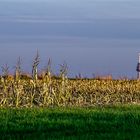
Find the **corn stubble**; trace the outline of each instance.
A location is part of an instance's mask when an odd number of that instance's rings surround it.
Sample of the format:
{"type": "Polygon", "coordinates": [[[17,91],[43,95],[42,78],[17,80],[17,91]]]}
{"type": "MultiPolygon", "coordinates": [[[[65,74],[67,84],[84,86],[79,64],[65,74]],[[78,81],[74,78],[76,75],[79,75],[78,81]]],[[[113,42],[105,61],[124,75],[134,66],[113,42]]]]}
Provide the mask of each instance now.
{"type": "Polygon", "coordinates": [[[67,78],[67,71],[68,69],[66,64],[61,65],[59,77],[53,77],[51,70],[51,62],[49,59],[47,67],[41,74],[39,79],[38,72],[39,57],[38,53],[34,60],[32,68],[32,77],[23,78],[21,70],[21,60],[19,59],[15,68],[15,73],[13,77],[8,74],[8,66],[2,67],[3,74],[0,78],[0,107],[32,107],[39,106],[43,107],[66,106],[96,106],[100,105],[102,106],[106,105],[129,104],[140,104],[140,80],[133,80],[123,79],[119,80],[107,79],[106,80],[100,79],[71,79],[67,78]]]}

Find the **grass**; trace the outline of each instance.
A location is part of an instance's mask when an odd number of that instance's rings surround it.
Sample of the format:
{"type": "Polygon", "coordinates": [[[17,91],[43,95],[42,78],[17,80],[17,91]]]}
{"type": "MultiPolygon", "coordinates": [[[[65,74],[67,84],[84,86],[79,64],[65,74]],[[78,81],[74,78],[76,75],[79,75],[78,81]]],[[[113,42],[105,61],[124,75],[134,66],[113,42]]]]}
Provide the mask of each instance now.
{"type": "Polygon", "coordinates": [[[115,139],[113,140],[136,140],[140,138],[140,106],[136,105],[125,105],[121,106],[110,106],[86,108],[67,108],[63,107],[49,108],[10,108],[0,108],[0,138],[2,139],[31,139],[38,140],[38,139],[42,140],[46,139],[53,140],[58,139],[75,140],[79,139],[88,140],[100,140],[104,139],[109,140],[115,139]]]}

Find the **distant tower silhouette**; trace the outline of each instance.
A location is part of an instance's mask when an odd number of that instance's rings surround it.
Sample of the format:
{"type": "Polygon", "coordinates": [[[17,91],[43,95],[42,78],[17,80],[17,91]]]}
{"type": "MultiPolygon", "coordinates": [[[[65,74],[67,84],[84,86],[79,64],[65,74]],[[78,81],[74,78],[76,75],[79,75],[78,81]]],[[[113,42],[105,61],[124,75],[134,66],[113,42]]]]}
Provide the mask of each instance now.
{"type": "Polygon", "coordinates": [[[137,79],[140,79],[140,52],[139,55],[137,67],[136,69],[137,73],[137,79]]]}

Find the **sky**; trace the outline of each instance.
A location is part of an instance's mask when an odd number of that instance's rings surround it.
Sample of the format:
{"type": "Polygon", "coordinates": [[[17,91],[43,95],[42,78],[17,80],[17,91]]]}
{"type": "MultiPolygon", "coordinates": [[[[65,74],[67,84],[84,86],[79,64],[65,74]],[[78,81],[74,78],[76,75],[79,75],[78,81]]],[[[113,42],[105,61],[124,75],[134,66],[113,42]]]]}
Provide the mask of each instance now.
{"type": "Polygon", "coordinates": [[[140,17],[140,8],[139,10],[140,2],[137,0],[75,0],[47,0],[39,0],[41,1],[33,0],[19,0],[0,0],[1,4],[0,5],[0,11],[1,15],[21,16],[40,16],[59,18],[72,18],[85,19],[104,18],[113,18],[111,19],[118,18],[116,19],[121,18],[125,19],[130,18],[135,18],[139,19],[140,17]]]}
{"type": "MultiPolygon", "coordinates": [[[[122,76],[135,77],[136,75],[135,66],[137,62],[137,55],[139,51],[140,41],[140,1],[136,0],[58,0],[8,0],[0,0],[0,65],[7,63],[12,67],[15,63],[16,60],[19,55],[24,58],[24,69],[28,70],[36,50],[39,50],[43,61],[50,57],[54,60],[55,69],[58,69],[58,65],[64,61],[66,61],[70,68],[70,75],[75,75],[80,72],[84,75],[101,74],[112,74],[116,77],[122,76]],[[4,56],[8,56],[5,59],[4,56]]],[[[42,65],[46,62],[42,62],[42,65]]]]}
{"type": "MultiPolygon", "coordinates": [[[[77,1],[71,0],[47,0],[35,1],[29,0],[31,1],[23,0],[19,1],[15,0],[0,0],[0,10],[1,32],[2,36],[9,34],[17,34],[19,37],[18,33],[24,34],[25,32],[21,31],[22,24],[24,24],[24,28],[31,28],[27,31],[32,31],[33,34],[35,28],[37,29],[35,24],[37,24],[38,30],[37,34],[42,33],[42,36],[66,36],[79,36],[101,38],[129,38],[127,39],[139,38],[140,34],[139,30],[140,30],[139,26],[140,20],[140,2],[136,0],[97,0],[75,0],[77,1]],[[50,35],[43,34],[44,27],[50,35]],[[17,26],[17,29],[11,28],[8,24],[12,26],[17,26]],[[34,24],[34,28],[29,27],[29,24],[34,24]],[[7,26],[7,32],[3,26],[7,26]],[[52,31],[50,26],[53,26],[54,30],[52,31]],[[48,26],[43,26],[48,23],[48,26]],[[65,30],[62,30],[64,26],[65,30]],[[122,32],[118,31],[122,29],[122,32]],[[72,34],[71,31],[73,27],[72,34]]],[[[27,32],[26,36],[29,36],[31,32],[27,32]]]]}

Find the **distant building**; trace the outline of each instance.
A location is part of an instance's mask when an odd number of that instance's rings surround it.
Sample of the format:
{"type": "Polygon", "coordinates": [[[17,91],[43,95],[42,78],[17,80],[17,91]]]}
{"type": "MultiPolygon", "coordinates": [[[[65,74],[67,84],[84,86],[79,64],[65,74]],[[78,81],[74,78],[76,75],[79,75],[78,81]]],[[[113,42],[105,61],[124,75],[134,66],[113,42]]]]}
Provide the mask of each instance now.
{"type": "Polygon", "coordinates": [[[140,79],[140,52],[139,55],[137,67],[136,69],[137,73],[137,79],[140,79]]]}

